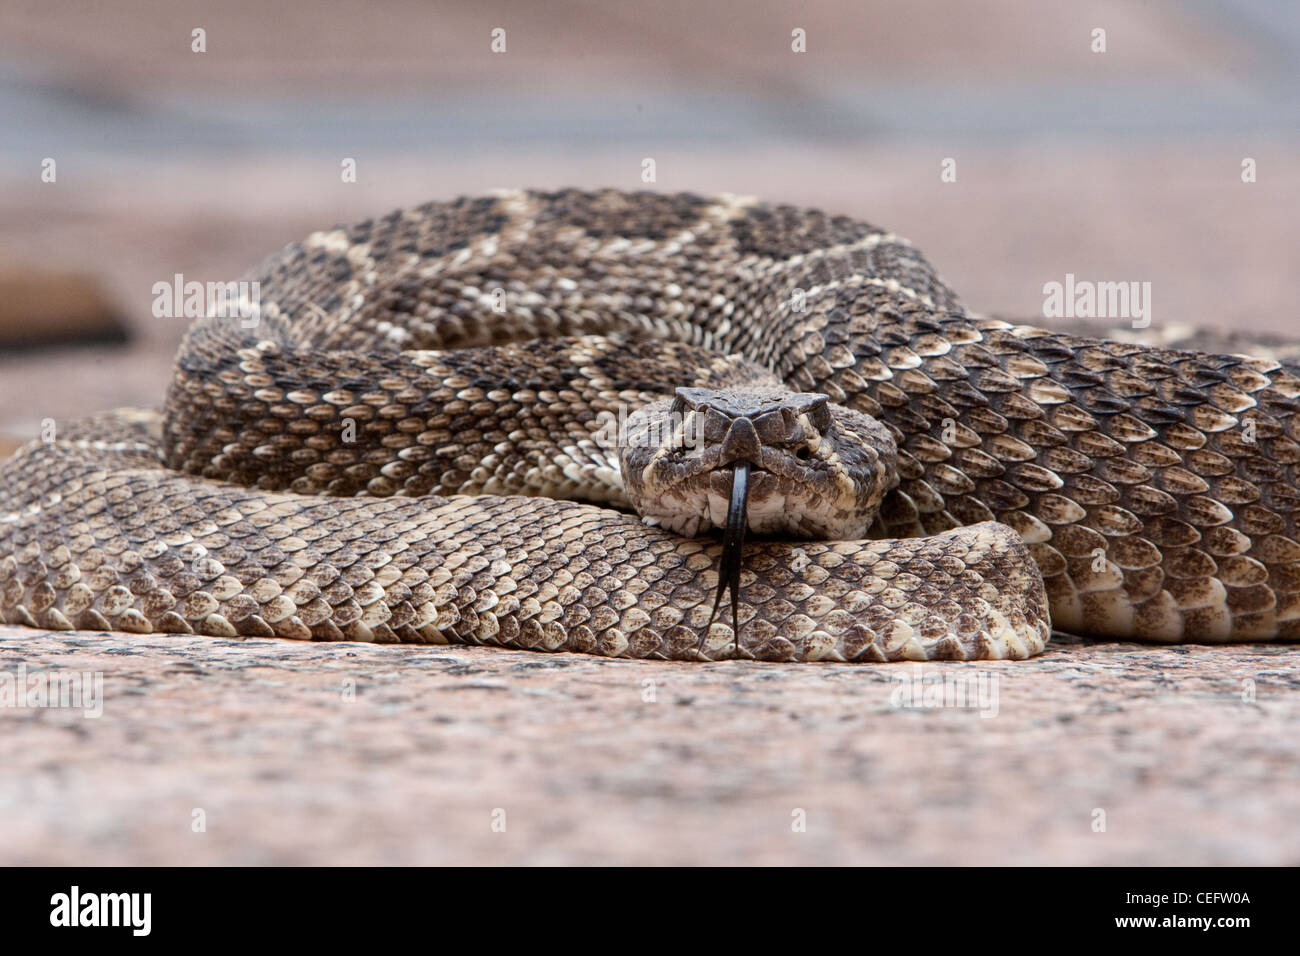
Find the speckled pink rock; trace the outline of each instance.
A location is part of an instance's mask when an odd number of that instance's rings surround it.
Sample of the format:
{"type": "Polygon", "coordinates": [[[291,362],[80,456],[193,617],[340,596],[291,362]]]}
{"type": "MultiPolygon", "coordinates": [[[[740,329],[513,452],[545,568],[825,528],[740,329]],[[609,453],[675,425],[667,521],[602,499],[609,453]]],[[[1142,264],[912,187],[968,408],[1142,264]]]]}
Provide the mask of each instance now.
{"type": "Polygon", "coordinates": [[[102,717],[49,707],[0,708],[0,864],[591,864],[595,863],[900,864],[1300,864],[1299,648],[1266,646],[1149,648],[1066,641],[1028,662],[876,666],[658,663],[483,648],[355,645],[84,634],[55,635],[4,627],[0,632],[0,696],[6,674],[102,673],[102,717]],[[974,706],[941,706],[946,678],[950,705],[960,685],[974,706]]]}

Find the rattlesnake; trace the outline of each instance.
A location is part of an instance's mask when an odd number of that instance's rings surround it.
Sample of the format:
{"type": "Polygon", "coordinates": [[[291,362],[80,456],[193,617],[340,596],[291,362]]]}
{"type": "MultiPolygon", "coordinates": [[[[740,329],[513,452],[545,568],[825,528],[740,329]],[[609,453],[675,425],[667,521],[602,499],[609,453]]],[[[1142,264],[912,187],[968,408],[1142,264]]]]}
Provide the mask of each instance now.
{"type": "MultiPolygon", "coordinates": [[[[424,205],[292,244],[249,274],[260,296],[255,322],[216,315],[196,322],[181,346],[164,412],[118,410],[67,424],[0,464],[0,612],[7,623],[44,627],[346,640],[461,642],[642,657],[870,660],[1025,657],[1040,652],[1055,627],[1086,634],[1167,642],[1293,639],[1300,635],[1298,377],[1281,362],[1066,335],[970,315],[907,240],[858,220],[738,198],[572,190],[512,193],[424,205]],[[746,428],[773,407],[762,445],[830,469],[852,537],[808,540],[753,538],[733,568],[732,618],[715,620],[722,548],[706,525],[724,523],[726,485],[698,494],[705,527],[651,527],[631,512],[625,448],[605,440],[611,421],[656,402],[728,436],[771,486],[777,480],[746,428]],[[824,404],[872,421],[880,474],[845,491],[854,464],[841,463],[824,404]],[[851,499],[869,485],[884,501],[856,513],[851,499]]],[[[817,523],[787,486],[767,518],[817,523]]]]}

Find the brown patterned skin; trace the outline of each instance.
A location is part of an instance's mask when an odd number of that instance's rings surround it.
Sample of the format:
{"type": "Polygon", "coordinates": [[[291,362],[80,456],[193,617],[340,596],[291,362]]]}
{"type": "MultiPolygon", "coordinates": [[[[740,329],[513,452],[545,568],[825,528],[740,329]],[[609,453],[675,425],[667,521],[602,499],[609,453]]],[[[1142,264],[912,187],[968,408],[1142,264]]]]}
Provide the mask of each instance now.
{"type": "MultiPolygon", "coordinates": [[[[14,490],[13,511],[0,518],[0,597],[6,622],[37,627],[335,640],[482,643],[537,650],[565,650],[617,656],[699,659],[699,636],[709,622],[720,547],[713,540],[669,535],[623,513],[586,504],[533,497],[311,497],[260,491],[175,473],[162,465],[157,414],[118,412],[72,424],[56,443],[32,443],[0,467],[0,485],[14,490]]],[[[989,523],[925,539],[803,543],[755,542],[747,549],[739,649],[725,623],[714,625],[703,655],[779,661],[869,661],[1027,657],[1039,651],[1050,635],[1042,583],[1014,531],[989,523]]]]}
{"type": "MultiPolygon", "coordinates": [[[[200,319],[183,343],[163,416],[111,414],[62,428],[57,442],[29,444],[0,469],[0,611],[8,623],[304,638],[451,641],[693,659],[715,587],[716,542],[674,536],[600,505],[517,495],[547,495],[624,505],[615,457],[600,437],[610,412],[651,403],[681,385],[725,387],[775,379],[882,421],[898,443],[899,488],[888,496],[875,531],[908,540],[753,543],[742,583],[740,655],[779,660],[1023,657],[1040,651],[1049,634],[1045,594],[1057,627],[1096,635],[1167,641],[1293,640],[1300,632],[1296,406],[1300,380],[1279,362],[1071,337],[968,316],[918,252],[899,237],[843,217],[728,198],[564,191],[436,203],[314,236],[277,254],[251,275],[261,283],[261,320],[200,319]]],[[[707,656],[731,656],[731,628],[714,624],[707,656]]]]}

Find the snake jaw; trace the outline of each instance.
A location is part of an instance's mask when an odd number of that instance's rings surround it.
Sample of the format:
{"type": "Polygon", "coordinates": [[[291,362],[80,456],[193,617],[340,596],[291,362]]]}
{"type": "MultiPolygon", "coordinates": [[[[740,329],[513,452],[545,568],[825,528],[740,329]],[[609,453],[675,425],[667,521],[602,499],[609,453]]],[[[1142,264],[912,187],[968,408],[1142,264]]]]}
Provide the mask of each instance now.
{"type": "Polygon", "coordinates": [[[705,642],[719,610],[724,592],[728,591],[732,610],[734,647],[735,652],[739,654],[738,606],[743,545],[747,521],[747,511],[751,463],[743,460],[735,463],[733,467],[728,511],[724,528],[723,549],[718,568],[718,584],[711,616],[697,647],[697,652],[702,653],[705,642]]]}

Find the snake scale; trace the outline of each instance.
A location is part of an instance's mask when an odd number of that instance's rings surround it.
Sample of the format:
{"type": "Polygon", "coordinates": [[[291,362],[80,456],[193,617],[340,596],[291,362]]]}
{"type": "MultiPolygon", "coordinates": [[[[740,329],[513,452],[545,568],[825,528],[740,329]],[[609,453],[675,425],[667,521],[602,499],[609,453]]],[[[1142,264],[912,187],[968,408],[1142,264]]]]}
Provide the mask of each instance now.
{"type": "Polygon", "coordinates": [[[1300,638],[1299,436],[1295,369],[1278,361],[1086,338],[971,316],[907,240],[859,220],[733,197],[567,190],[511,193],[427,204],[293,243],[250,273],[261,295],[256,323],[214,315],[196,322],[183,340],[163,411],[116,410],[69,423],[0,464],[0,618],[31,627],[333,640],[451,642],[656,658],[868,661],[1029,657],[1043,650],[1053,626],[1080,634],[1163,642],[1230,642],[1300,638]],[[702,426],[712,459],[669,459],[660,447],[633,470],[607,429],[654,405],[702,426]],[[635,477],[654,486],[652,466],[693,477],[699,514],[647,522],[630,505],[635,477]],[[754,532],[728,573],[724,541],[698,525],[730,521],[744,472],[754,532]],[[848,536],[762,534],[762,520],[807,531],[829,506],[848,536]],[[735,577],[731,617],[715,615],[726,572],[735,577]],[[819,475],[804,499],[789,474],[819,475]],[[854,478],[859,456],[878,471],[854,478]],[[866,488],[881,499],[854,511],[866,488]]]}

